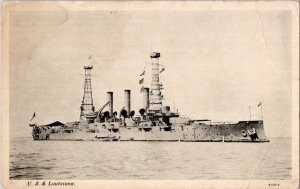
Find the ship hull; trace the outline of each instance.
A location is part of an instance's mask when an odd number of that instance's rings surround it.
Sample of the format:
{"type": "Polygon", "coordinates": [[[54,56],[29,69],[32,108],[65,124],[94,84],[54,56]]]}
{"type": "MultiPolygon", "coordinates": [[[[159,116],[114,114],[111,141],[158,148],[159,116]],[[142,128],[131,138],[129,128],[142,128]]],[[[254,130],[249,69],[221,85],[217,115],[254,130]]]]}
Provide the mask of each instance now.
{"type": "Polygon", "coordinates": [[[66,133],[64,129],[60,129],[54,132],[49,129],[39,133],[38,135],[33,133],[34,140],[50,140],[73,141],[171,141],[194,142],[270,142],[266,137],[264,130],[263,121],[241,121],[237,123],[225,123],[193,124],[189,125],[181,124],[173,124],[171,128],[157,126],[145,128],[136,126],[132,127],[107,128],[102,123],[93,123],[93,130],[89,129],[68,129],[66,133]],[[249,131],[254,129],[256,133],[249,133],[249,131]]]}

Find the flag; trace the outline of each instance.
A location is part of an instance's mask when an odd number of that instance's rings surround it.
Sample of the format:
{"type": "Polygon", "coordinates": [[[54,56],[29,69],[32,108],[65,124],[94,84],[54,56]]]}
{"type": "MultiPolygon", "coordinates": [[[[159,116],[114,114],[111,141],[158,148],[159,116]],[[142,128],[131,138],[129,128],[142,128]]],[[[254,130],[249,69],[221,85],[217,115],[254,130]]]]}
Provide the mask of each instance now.
{"type": "Polygon", "coordinates": [[[32,121],[36,115],[35,112],[34,113],[31,119],[29,120],[32,121]]]}
{"type": "Polygon", "coordinates": [[[165,69],[166,68],[162,68],[160,71],[161,74],[165,69]]]}
{"type": "Polygon", "coordinates": [[[145,69],[142,73],[142,74],[139,75],[141,76],[145,75],[145,69]]]}
{"type": "Polygon", "coordinates": [[[143,84],[144,83],[144,79],[143,77],[140,81],[139,79],[139,84],[143,84]]]}
{"type": "Polygon", "coordinates": [[[258,105],[259,108],[262,104],[262,103],[261,101],[258,105]]]}

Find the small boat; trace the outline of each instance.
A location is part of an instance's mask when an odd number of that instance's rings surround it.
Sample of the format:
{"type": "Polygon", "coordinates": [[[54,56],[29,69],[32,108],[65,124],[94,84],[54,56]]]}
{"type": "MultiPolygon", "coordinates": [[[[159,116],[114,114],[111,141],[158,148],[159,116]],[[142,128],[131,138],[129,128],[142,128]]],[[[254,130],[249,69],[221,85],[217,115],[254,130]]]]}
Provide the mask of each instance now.
{"type": "Polygon", "coordinates": [[[109,136],[111,135],[103,136],[97,136],[96,134],[95,139],[98,141],[117,141],[120,139],[115,137],[117,136],[109,136]]]}
{"type": "Polygon", "coordinates": [[[134,137],[130,137],[132,138],[121,138],[120,141],[133,141],[134,137]]]}

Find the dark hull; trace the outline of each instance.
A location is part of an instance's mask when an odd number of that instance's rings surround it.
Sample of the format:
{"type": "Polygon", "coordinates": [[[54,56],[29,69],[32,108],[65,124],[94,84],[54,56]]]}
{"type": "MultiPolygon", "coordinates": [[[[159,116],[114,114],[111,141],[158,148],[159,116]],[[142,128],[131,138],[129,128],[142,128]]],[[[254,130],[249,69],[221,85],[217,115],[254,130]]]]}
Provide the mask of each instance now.
{"type": "Polygon", "coordinates": [[[51,134],[51,130],[46,130],[38,135],[34,134],[34,140],[40,140],[83,141],[171,141],[194,142],[270,142],[266,137],[264,130],[263,121],[241,121],[237,123],[224,123],[194,124],[190,125],[180,124],[174,124],[170,129],[166,129],[160,126],[156,126],[149,128],[145,128],[134,126],[121,127],[113,129],[107,129],[100,123],[94,123],[95,132],[91,132],[87,129],[75,129],[71,132],[64,132],[64,129],[61,129],[57,132],[51,134]],[[106,135],[109,137],[114,137],[115,140],[98,140],[99,135],[106,135]],[[248,131],[254,128],[256,137],[251,136],[248,131]],[[47,134],[49,138],[46,138],[47,134]]]}

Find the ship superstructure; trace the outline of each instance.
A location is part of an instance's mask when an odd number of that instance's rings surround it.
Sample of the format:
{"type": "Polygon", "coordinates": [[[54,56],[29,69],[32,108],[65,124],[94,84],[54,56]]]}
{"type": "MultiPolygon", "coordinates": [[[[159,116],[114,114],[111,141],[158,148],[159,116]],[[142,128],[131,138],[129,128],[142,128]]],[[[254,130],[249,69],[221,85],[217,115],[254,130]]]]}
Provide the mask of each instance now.
{"type": "MultiPolygon", "coordinates": [[[[143,86],[141,90],[143,102],[139,111],[139,115],[135,115],[135,111],[131,109],[131,89],[124,90],[124,107],[119,111],[114,111],[113,105],[113,101],[114,96],[112,91],[107,92],[107,101],[97,112],[94,109],[92,98],[91,76],[90,74],[93,67],[90,65],[84,67],[85,73],[85,81],[84,94],[81,108],[80,121],[63,124],[59,122],[55,122],[51,124],[38,126],[34,124],[32,134],[34,140],[84,140],[107,141],[180,141],[207,142],[211,141],[218,142],[268,142],[264,132],[263,120],[256,120],[240,121],[235,123],[223,122],[212,122],[209,120],[194,120],[182,117],[176,112],[172,112],[169,106],[163,105],[162,84],[160,81],[160,74],[164,69],[159,62],[160,55],[159,51],[150,53],[152,73],[151,82],[151,88],[143,86]],[[106,107],[108,111],[103,111],[106,107]]],[[[145,75],[145,71],[140,75],[145,75]]],[[[143,78],[139,83],[143,83],[143,78]]]]}

